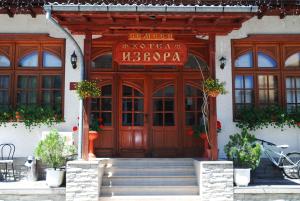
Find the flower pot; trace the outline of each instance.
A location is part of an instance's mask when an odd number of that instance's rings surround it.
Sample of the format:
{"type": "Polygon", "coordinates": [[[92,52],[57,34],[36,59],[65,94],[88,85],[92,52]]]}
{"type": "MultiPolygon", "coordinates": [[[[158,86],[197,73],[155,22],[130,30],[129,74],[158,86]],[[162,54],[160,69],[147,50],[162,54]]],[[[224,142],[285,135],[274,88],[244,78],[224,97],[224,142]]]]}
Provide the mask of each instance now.
{"type": "Polygon", "coordinates": [[[89,158],[94,158],[96,157],[94,153],[94,142],[99,136],[98,132],[96,131],[89,131],[89,158]]]}
{"type": "Polygon", "coordinates": [[[58,187],[62,184],[64,177],[64,175],[65,171],[60,169],[53,169],[48,168],[47,170],[46,168],[46,182],[49,187],[58,187]]]}
{"type": "Polygon", "coordinates": [[[217,97],[218,96],[220,92],[218,91],[209,91],[207,92],[208,96],[213,97],[217,97]]]}
{"type": "Polygon", "coordinates": [[[234,168],[234,183],[238,186],[248,186],[248,185],[250,182],[250,170],[252,169],[248,168],[234,168]]]}

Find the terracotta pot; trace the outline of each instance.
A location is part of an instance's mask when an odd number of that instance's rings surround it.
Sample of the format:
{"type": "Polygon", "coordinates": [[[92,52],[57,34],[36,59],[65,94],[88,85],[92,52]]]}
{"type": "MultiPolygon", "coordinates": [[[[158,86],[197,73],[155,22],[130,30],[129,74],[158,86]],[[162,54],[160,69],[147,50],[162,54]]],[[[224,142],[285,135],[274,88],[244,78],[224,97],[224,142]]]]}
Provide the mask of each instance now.
{"type": "Polygon", "coordinates": [[[217,97],[218,96],[220,92],[218,91],[208,91],[207,94],[208,92],[208,96],[213,97],[217,97]]]}
{"type": "Polygon", "coordinates": [[[96,131],[89,131],[89,156],[90,158],[94,158],[96,157],[94,153],[94,140],[96,140],[99,136],[98,132],[96,131]]]}

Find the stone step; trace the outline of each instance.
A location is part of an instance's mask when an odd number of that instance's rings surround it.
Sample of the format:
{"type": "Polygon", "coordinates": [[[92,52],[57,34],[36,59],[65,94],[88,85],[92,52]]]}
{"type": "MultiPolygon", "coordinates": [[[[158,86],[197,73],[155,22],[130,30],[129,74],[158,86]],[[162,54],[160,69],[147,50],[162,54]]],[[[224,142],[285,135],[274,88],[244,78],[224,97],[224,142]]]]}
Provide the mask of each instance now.
{"type": "Polygon", "coordinates": [[[198,186],[194,185],[192,186],[138,186],[140,187],[134,186],[102,186],[101,189],[101,195],[99,196],[130,196],[134,195],[135,196],[139,196],[168,195],[198,195],[199,191],[198,186]]]}
{"type": "Polygon", "coordinates": [[[99,201],[199,201],[200,199],[200,197],[196,195],[197,196],[119,196],[105,197],[101,197],[100,196],[99,201]]]}
{"type": "Polygon", "coordinates": [[[115,167],[111,167],[109,168],[105,168],[104,171],[104,176],[157,176],[194,176],[195,172],[194,167],[172,167],[168,168],[158,167],[148,168],[150,167],[138,168],[131,168],[125,167],[127,168],[115,167]]]}
{"type": "Polygon", "coordinates": [[[189,158],[176,159],[168,158],[160,158],[162,159],[154,158],[149,158],[145,159],[143,158],[127,159],[121,158],[123,159],[108,159],[107,161],[107,165],[110,166],[114,166],[119,167],[117,166],[128,167],[137,167],[144,166],[148,167],[161,166],[165,167],[166,166],[193,166],[193,160],[189,158]]]}
{"type": "Polygon", "coordinates": [[[190,186],[197,185],[197,181],[195,177],[153,177],[145,179],[145,177],[104,177],[102,181],[102,185],[105,186],[176,186],[180,185],[185,186],[190,186]]]}

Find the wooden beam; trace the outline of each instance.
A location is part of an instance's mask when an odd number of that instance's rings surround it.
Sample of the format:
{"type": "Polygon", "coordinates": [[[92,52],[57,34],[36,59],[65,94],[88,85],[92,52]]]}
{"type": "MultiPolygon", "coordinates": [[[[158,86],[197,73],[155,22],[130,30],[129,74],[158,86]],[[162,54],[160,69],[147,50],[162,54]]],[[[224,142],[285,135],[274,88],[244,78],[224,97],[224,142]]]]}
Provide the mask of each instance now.
{"type": "MultiPolygon", "coordinates": [[[[209,134],[211,149],[211,159],[213,160],[217,160],[218,158],[218,151],[217,132],[217,117],[216,98],[214,97],[209,97],[209,112],[208,110],[209,116],[209,134]]],[[[209,58],[210,76],[215,79],[216,75],[215,54],[215,41],[216,35],[214,34],[210,34],[209,37],[209,58]]]]}

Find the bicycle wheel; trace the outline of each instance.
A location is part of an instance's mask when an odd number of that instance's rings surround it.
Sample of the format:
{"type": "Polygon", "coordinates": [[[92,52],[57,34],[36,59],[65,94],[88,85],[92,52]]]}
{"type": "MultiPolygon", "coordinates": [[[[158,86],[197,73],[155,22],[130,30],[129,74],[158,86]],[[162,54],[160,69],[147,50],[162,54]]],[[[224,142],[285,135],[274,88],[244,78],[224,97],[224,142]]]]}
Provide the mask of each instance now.
{"type": "Polygon", "coordinates": [[[296,179],[300,178],[299,172],[300,160],[300,153],[296,152],[291,152],[286,155],[287,157],[288,158],[284,158],[282,162],[282,170],[285,176],[292,179],[296,179]]]}

